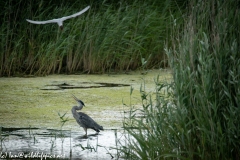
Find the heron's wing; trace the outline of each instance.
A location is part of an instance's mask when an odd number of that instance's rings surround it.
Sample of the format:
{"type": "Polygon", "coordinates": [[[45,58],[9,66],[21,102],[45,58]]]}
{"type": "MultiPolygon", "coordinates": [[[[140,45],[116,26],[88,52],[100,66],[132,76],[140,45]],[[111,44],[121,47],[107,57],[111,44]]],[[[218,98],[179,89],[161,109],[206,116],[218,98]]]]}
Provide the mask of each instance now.
{"type": "Polygon", "coordinates": [[[85,128],[91,128],[95,130],[98,130],[102,128],[99,124],[98,124],[90,117],[86,114],[82,112],[78,112],[79,117],[78,120],[78,122],[79,120],[81,124],[84,125],[85,128]]]}
{"type": "Polygon", "coordinates": [[[29,22],[35,24],[41,24],[54,23],[58,23],[58,19],[49,20],[45,21],[35,21],[27,19],[25,19],[29,22]]]}
{"type": "Polygon", "coordinates": [[[80,15],[87,11],[90,7],[91,6],[88,6],[82,10],[81,11],[69,16],[63,17],[61,18],[63,21],[69,19],[80,15]]]}

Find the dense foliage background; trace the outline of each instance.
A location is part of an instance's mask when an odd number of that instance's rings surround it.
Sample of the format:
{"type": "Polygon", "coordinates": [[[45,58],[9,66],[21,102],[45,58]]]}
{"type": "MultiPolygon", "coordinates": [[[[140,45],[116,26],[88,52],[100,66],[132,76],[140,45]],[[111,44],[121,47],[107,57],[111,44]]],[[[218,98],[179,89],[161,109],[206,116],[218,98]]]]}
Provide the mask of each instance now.
{"type": "Polygon", "coordinates": [[[141,112],[144,116],[139,117],[138,112],[133,105],[129,116],[125,120],[125,129],[129,135],[127,137],[127,148],[124,143],[122,150],[127,159],[200,159],[222,159],[227,160],[240,159],[240,65],[240,19],[239,12],[240,6],[239,1],[231,0],[226,1],[210,0],[193,0],[188,2],[187,12],[182,14],[184,22],[182,26],[178,24],[178,17],[173,17],[173,22],[177,22],[172,27],[172,45],[166,46],[165,50],[168,56],[173,73],[173,83],[161,82],[156,77],[156,88],[155,97],[151,97],[151,93],[147,93],[143,88],[140,90],[142,101],[142,108],[141,112]]]}
{"type": "Polygon", "coordinates": [[[124,122],[124,126],[127,136],[127,142],[122,145],[121,154],[127,159],[240,159],[240,52],[240,29],[239,2],[235,0],[222,1],[216,0],[194,0],[190,1],[152,0],[147,1],[143,0],[97,1],[36,1],[13,0],[5,1],[1,0],[0,25],[1,40],[0,65],[0,76],[25,75],[23,74],[45,75],[56,73],[72,73],[76,72],[93,73],[166,67],[170,66],[173,73],[173,83],[160,83],[156,77],[156,88],[155,97],[151,97],[143,88],[140,90],[142,101],[142,116],[136,116],[136,109],[130,104],[132,110],[124,122]],[[37,25],[28,23],[25,19],[40,20],[47,20],[72,14],[86,7],[87,5],[91,5],[91,9],[79,17],[64,22],[64,31],[59,31],[57,24],[37,25]]]}
{"type": "Polygon", "coordinates": [[[170,1],[166,0],[162,1],[154,0],[147,1],[141,0],[136,0],[128,1],[124,0],[118,1],[111,0],[85,1],[66,1],[62,0],[58,1],[34,0],[27,1],[23,0],[11,0],[5,1],[1,0],[0,25],[1,40],[0,61],[0,76],[23,75],[25,74],[44,75],[55,73],[73,73],[78,71],[86,73],[100,73],[112,71],[133,70],[145,67],[150,68],[168,67],[166,54],[164,53],[163,48],[169,35],[170,17],[170,13],[174,13],[177,9],[175,1],[170,1]],[[83,9],[89,5],[91,6],[90,10],[78,17],[65,21],[63,32],[58,28],[57,24],[51,24],[39,25],[28,23],[25,19],[38,20],[46,20],[70,15],[83,9]]]}

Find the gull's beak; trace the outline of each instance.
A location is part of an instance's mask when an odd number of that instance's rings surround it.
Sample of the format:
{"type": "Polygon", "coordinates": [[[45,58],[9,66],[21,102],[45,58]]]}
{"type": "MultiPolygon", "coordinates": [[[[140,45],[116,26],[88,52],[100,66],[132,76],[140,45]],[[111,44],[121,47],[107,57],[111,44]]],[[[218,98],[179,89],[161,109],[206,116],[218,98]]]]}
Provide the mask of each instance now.
{"type": "Polygon", "coordinates": [[[72,97],[77,101],[78,101],[78,97],[77,99],[72,93],[72,97]]]}

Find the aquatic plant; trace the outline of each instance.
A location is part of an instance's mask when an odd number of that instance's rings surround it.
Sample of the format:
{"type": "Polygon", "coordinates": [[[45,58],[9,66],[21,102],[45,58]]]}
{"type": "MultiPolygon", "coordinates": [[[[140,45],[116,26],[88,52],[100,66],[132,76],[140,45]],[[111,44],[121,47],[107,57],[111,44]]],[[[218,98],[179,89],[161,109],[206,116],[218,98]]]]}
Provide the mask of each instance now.
{"type": "Polygon", "coordinates": [[[61,115],[60,111],[59,113],[58,111],[58,115],[60,119],[61,126],[60,131],[60,136],[62,141],[62,145],[63,144],[65,136],[64,137],[63,131],[63,127],[65,123],[69,121],[68,117],[65,117],[67,113],[66,111],[65,113],[61,115]]]}
{"type": "Polygon", "coordinates": [[[80,143],[75,146],[80,146],[82,150],[82,151],[87,150],[91,151],[89,152],[94,152],[92,151],[97,152],[97,147],[101,145],[96,144],[96,147],[95,147],[92,145],[91,144],[89,141],[89,139],[87,139],[87,146],[85,147],[80,143]]]}
{"type": "Polygon", "coordinates": [[[33,138],[34,142],[34,144],[38,142],[38,140],[36,138],[35,134],[33,132],[31,125],[29,125],[29,131],[28,131],[30,138],[33,138]]]}
{"type": "Polygon", "coordinates": [[[66,111],[65,113],[61,115],[60,111],[59,113],[58,111],[58,115],[60,119],[61,127],[61,131],[65,123],[69,121],[68,117],[65,117],[67,113],[66,111]]]}
{"type": "Polygon", "coordinates": [[[166,52],[169,57],[171,67],[173,70],[174,83],[156,81],[156,99],[152,97],[144,91],[144,86],[140,91],[142,94],[141,98],[143,102],[141,111],[146,116],[142,117],[134,115],[134,112],[130,115],[124,129],[129,136],[127,136],[126,145],[122,145],[122,150],[123,156],[127,159],[164,159],[168,158],[175,159],[239,159],[240,155],[240,127],[239,123],[240,115],[240,56],[239,52],[240,36],[238,29],[240,18],[237,13],[239,12],[239,3],[233,0],[225,1],[206,0],[200,1],[194,0],[188,3],[188,12],[181,16],[185,22],[182,26],[177,24],[179,17],[173,17],[173,21],[172,36],[172,42],[175,47],[166,47],[166,52]]]}
{"type": "Polygon", "coordinates": [[[0,126],[0,140],[1,144],[0,149],[1,152],[3,148],[3,144],[6,137],[5,134],[3,137],[2,126],[0,126]]]}
{"type": "Polygon", "coordinates": [[[51,147],[50,145],[50,152],[51,154],[55,152],[53,152],[54,150],[55,147],[56,149],[56,144],[57,134],[52,132],[50,135],[51,139],[50,140],[51,147]]]}
{"type": "MultiPolygon", "coordinates": [[[[98,145],[99,147],[103,147],[107,152],[106,154],[108,154],[111,158],[112,160],[114,157],[105,146],[98,145]]],[[[115,159],[117,159],[116,157],[115,159]]]]}

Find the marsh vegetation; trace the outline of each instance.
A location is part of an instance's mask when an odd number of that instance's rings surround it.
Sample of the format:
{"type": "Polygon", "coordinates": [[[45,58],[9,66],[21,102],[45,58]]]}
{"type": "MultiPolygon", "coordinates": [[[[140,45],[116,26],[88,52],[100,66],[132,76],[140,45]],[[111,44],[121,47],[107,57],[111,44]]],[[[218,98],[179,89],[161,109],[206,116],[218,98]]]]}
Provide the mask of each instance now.
{"type": "Polygon", "coordinates": [[[27,1],[21,0],[16,3],[11,0],[2,2],[4,10],[0,15],[2,23],[0,25],[1,35],[0,76],[23,75],[47,75],[55,73],[73,73],[77,72],[90,73],[99,73],[134,70],[141,68],[158,68],[167,66],[167,57],[163,50],[169,28],[169,9],[173,3],[160,4],[156,1],[129,1],[93,1],[89,3],[70,0],[71,1],[36,1],[38,0],[27,1]],[[28,23],[25,19],[41,20],[53,19],[72,14],[89,5],[91,6],[90,10],[79,17],[68,20],[64,23],[64,27],[63,31],[59,31],[57,24],[37,25],[28,23]]]}
{"type": "MultiPolygon", "coordinates": [[[[240,31],[239,2],[235,0],[221,1],[214,0],[172,1],[143,0],[123,1],[92,1],[90,10],[80,17],[65,23],[63,32],[59,31],[56,25],[46,25],[38,26],[26,23],[25,19],[45,20],[65,15],[69,15],[78,11],[89,4],[66,1],[20,1],[16,4],[11,1],[2,2],[5,11],[1,13],[1,35],[0,76],[27,75],[48,75],[58,73],[102,73],[95,75],[87,75],[97,77],[96,83],[102,83],[104,72],[108,77],[107,82],[121,82],[117,84],[132,84],[128,89],[123,91],[124,87],[117,87],[109,93],[106,88],[102,88],[100,96],[95,91],[101,88],[91,88],[80,93],[84,100],[91,105],[98,105],[101,110],[103,106],[107,107],[102,114],[106,119],[100,117],[100,123],[107,123],[109,114],[113,104],[119,109],[126,107],[128,111],[122,113],[121,122],[113,122],[108,126],[123,126],[125,140],[118,145],[117,152],[121,158],[132,159],[240,159],[240,75],[240,31]],[[148,86],[149,81],[142,77],[151,75],[150,69],[171,67],[171,80],[166,81],[161,78],[162,73],[156,72],[151,77],[151,87],[148,86]],[[137,81],[128,75],[131,70],[140,71],[141,81],[137,81]],[[127,73],[119,79],[115,78],[116,73],[127,73]],[[25,11],[20,9],[26,7],[25,11]]],[[[45,112],[51,105],[57,111],[64,108],[62,101],[57,101],[57,96],[67,97],[67,93],[60,90],[43,90],[39,93],[39,85],[35,86],[33,78],[24,80],[36,87],[30,88],[25,85],[24,92],[17,90],[13,94],[18,101],[22,101],[28,115],[28,123],[33,123],[30,112],[40,111],[39,118],[47,121],[41,125],[47,125],[52,122],[48,118],[52,112],[45,112]],[[45,103],[39,104],[35,103],[34,97],[39,96],[38,100],[45,103]],[[24,99],[16,97],[20,95],[29,99],[24,99]],[[38,92],[34,92],[37,88],[38,92]]],[[[20,83],[15,79],[1,78],[1,111],[3,116],[9,116],[9,109],[19,111],[7,95],[10,91],[5,89],[12,83],[20,83]],[[3,101],[7,107],[2,107],[3,101]]],[[[69,84],[77,86],[83,81],[71,75],[65,76],[73,79],[72,83],[56,81],[60,75],[56,75],[49,85],[69,84]]],[[[44,81],[52,76],[42,77],[42,85],[44,89],[49,88],[44,81]]],[[[94,113],[90,106],[88,110],[94,114],[98,114],[99,110],[94,113]]],[[[14,121],[7,121],[8,125],[13,125],[14,121]]],[[[22,120],[21,113],[17,120],[22,120]]],[[[62,110],[61,115],[67,112],[62,110]]],[[[68,105],[71,101],[65,101],[68,105]]]]}
{"type": "Polygon", "coordinates": [[[240,113],[240,56],[239,52],[240,40],[240,33],[238,29],[240,23],[239,10],[239,3],[233,0],[227,1],[199,1],[195,0],[189,2],[186,13],[179,17],[173,17],[172,21],[177,23],[172,26],[172,47],[165,47],[173,73],[173,83],[167,83],[156,80],[156,96],[153,97],[143,90],[141,91],[142,103],[142,111],[145,116],[140,118],[135,116],[133,109],[128,119],[129,123],[124,126],[127,131],[134,139],[130,138],[127,147],[123,146],[122,150],[125,154],[125,159],[213,159],[240,159],[240,127],[239,123],[240,113]],[[182,18],[185,22],[182,26],[178,24],[178,18],[182,18]],[[163,95],[162,88],[167,88],[167,94],[163,95]]]}

